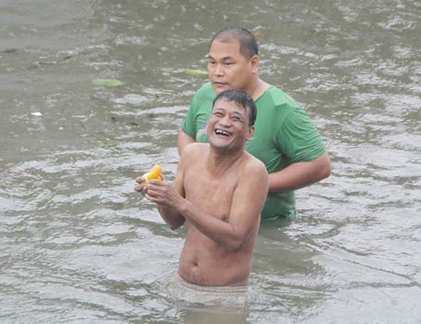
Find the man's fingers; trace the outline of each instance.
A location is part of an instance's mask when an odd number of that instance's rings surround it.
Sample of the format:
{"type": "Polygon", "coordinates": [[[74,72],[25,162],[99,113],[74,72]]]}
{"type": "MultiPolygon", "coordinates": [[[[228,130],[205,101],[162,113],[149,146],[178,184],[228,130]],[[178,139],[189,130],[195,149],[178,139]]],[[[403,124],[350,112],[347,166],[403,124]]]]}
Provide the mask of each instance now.
{"type": "Polygon", "coordinates": [[[164,182],[159,180],[153,179],[152,178],[149,182],[149,184],[159,186],[161,186],[165,184],[164,182]]]}
{"type": "Polygon", "coordinates": [[[144,196],[149,200],[155,203],[156,203],[160,200],[156,198],[157,197],[152,196],[147,193],[145,193],[144,196]]]}
{"type": "Polygon", "coordinates": [[[164,197],[166,197],[168,193],[168,190],[171,185],[167,182],[165,182],[157,180],[151,180],[147,183],[145,183],[142,179],[141,183],[134,188],[135,191],[140,192],[150,201],[155,203],[160,204],[166,201],[168,199],[164,197]]]}
{"type": "Polygon", "coordinates": [[[144,190],[146,186],[145,183],[140,183],[139,185],[135,185],[134,190],[138,192],[142,191],[144,190]]]}
{"type": "Polygon", "coordinates": [[[143,176],[138,178],[135,180],[135,181],[140,184],[143,182],[145,181],[143,180],[145,180],[143,176]]]}

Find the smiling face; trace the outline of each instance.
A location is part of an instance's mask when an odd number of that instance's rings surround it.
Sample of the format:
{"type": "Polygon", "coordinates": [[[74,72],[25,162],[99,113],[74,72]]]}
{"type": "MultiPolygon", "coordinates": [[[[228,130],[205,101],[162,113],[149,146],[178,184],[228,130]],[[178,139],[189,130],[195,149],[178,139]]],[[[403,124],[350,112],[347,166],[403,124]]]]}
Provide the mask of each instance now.
{"type": "Polygon", "coordinates": [[[238,40],[234,39],[227,42],[214,39],[209,50],[207,68],[210,80],[217,95],[224,90],[229,89],[241,89],[251,95],[255,88],[257,80],[258,66],[258,62],[259,60],[257,54],[247,59],[240,51],[240,44],[238,40]]]}
{"type": "Polygon", "coordinates": [[[211,146],[218,149],[229,150],[233,150],[244,149],[245,142],[253,136],[254,126],[249,126],[249,111],[234,101],[227,100],[226,98],[220,98],[215,103],[211,115],[208,122],[207,129],[208,138],[211,146]]]}

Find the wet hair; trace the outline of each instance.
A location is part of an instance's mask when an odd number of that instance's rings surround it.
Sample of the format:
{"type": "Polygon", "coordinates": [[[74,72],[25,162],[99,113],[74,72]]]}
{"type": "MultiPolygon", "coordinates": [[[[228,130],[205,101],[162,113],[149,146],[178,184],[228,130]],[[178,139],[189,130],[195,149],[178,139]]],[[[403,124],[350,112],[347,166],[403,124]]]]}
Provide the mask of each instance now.
{"type": "Polygon", "coordinates": [[[227,89],[218,94],[216,98],[214,99],[212,107],[213,108],[216,102],[223,99],[230,102],[235,102],[239,106],[244,107],[245,111],[249,110],[249,127],[253,126],[257,117],[257,109],[255,104],[252,98],[248,96],[248,95],[245,91],[238,89],[227,89]]]}
{"type": "Polygon", "coordinates": [[[251,32],[244,28],[240,27],[228,27],[221,30],[214,35],[210,43],[211,46],[215,39],[224,43],[228,43],[234,40],[238,40],[240,45],[240,53],[247,59],[249,59],[255,55],[258,55],[258,45],[254,37],[251,32]]]}

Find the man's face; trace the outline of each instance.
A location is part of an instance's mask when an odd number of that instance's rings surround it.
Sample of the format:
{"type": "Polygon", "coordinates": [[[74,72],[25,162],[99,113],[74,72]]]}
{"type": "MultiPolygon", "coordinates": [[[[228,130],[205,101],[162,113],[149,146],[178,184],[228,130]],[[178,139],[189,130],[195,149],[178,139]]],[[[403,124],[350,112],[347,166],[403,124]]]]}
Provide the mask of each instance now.
{"type": "Polygon", "coordinates": [[[229,101],[224,98],[222,98],[216,101],[209,119],[207,127],[207,136],[212,147],[220,149],[243,149],[246,141],[253,135],[254,127],[249,125],[249,110],[245,110],[242,106],[237,105],[234,101],[229,101]]]}
{"type": "Polygon", "coordinates": [[[250,96],[253,91],[254,86],[253,81],[258,69],[258,57],[246,58],[240,52],[240,45],[238,40],[233,40],[227,43],[215,39],[212,43],[209,51],[207,68],[210,80],[217,95],[224,90],[229,89],[240,89],[246,91],[250,96]]]}

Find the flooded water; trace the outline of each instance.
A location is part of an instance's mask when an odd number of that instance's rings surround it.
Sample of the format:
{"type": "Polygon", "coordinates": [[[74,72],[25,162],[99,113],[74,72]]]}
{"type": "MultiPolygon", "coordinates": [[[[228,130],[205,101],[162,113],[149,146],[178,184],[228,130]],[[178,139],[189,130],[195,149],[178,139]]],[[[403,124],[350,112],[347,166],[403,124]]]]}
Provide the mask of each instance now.
{"type": "Polygon", "coordinates": [[[261,50],[261,79],[280,87],[306,106],[324,139],[332,160],[333,173],[327,180],[296,192],[300,217],[291,224],[263,224],[258,237],[251,277],[252,298],[247,310],[228,321],[237,323],[421,323],[421,2],[412,0],[348,1],[295,0],[247,2],[239,0],[194,1],[190,0],[129,1],[125,0],[58,1],[1,0],[0,7],[0,323],[216,323],[215,315],[225,319],[233,315],[175,304],[164,287],[176,269],[185,231],[170,232],[153,206],[133,191],[134,179],[158,162],[168,177],[173,180],[178,159],[175,139],[195,90],[206,81],[206,76],[186,73],[190,70],[205,70],[205,56],[211,34],[224,26],[242,25],[256,33],[261,50]],[[104,84],[103,78],[121,81],[121,85],[104,84]]]}

